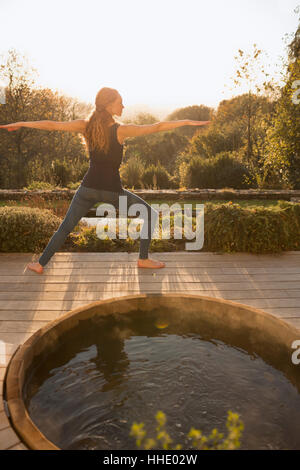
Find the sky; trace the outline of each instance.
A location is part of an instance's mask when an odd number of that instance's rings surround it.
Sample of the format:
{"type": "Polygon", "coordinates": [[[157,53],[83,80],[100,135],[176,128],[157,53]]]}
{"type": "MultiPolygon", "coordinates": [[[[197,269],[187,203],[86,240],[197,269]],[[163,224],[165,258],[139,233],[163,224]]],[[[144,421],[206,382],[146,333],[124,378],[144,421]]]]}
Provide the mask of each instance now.
{"type": "Polygon", "coordinates": [[[14,48],[21,54],[27,56],[29,64],[38,70],[37,83],[94,105],[96,93],[104,86],[116,88],[122,96],[124,106],[144,105],[145,107],[175,110],[180,107],[198,105],[217,107],[220,101],[247,91],[245,87],[230,89],[233,84],[231,77],[236,69],[235,57],[240,49],[247,53],[253,53],[253,43],[264,52],[263,62],[266,68],[274,77],[278,77],[282,57],[286,58],[286,44],[283,36],[294,34],[297,28],[299,15],[293,11],[300,4],[300,0],[117,0],[110,1],[94,0],[0,0],[0,55],[5,56],[10,48],[14,48]]]}

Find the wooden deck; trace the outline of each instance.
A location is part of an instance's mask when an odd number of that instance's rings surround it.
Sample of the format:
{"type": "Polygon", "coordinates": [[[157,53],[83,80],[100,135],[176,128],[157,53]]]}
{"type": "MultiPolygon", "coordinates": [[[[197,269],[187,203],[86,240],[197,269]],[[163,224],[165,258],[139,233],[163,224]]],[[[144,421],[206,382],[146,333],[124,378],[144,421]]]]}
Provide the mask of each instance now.
{"type": "Polygon", "coordinates": [[[119,296],[150,292],[186,292],[230,300],[258,308],[278,317],[299,328],[300,340],[300,251],[276,255],[256,255],[243,253],[231,254],[181,252],[163,253],[150,253],[150,257],[166,262],[166,268],[155,270],[136,268],[137,253],[56,253],[47,265],[42,276],[25,269],[27,262],[38,259],[37,255],[17,253],[0,253],[0,449],[26,449],[10,425],[4,409],[3,394],[3,381],[6,367],[12,355],[19,345],[24,343],[36,330],[74,308],[99,300],[119,296]]]}

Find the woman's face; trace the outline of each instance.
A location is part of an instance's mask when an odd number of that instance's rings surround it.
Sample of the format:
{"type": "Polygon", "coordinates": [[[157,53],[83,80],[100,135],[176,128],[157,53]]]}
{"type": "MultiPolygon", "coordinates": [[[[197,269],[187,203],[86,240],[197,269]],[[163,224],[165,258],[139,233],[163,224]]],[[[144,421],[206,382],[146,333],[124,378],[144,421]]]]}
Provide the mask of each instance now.
{"type": "Polygon", "coordinates": [[[122,98],[123,97],[119,96],[118,97],[110,106],[108,105],[107,107],[108,111],[113,115],[121,116],[124,107],[123,104],[122,98]]]}

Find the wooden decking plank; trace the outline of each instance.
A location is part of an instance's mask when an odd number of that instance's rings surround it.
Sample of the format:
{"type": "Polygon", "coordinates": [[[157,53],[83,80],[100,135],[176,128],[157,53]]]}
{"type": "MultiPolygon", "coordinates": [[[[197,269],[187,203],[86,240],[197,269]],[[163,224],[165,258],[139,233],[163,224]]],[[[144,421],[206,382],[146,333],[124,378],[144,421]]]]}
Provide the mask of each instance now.
{"type": "Polygon", "coordinates": [[[20,443],[20,439],[18,436],[11,427],[7,427],[1,430],[0,431],[0,450],[4,450],[12,446],[20,443]]]}
{"type": "MultiPolygon", "coordinates": [[[[235,261],[235,259],[247,262],[253,260],[259,261],[263,258],[271,261],[300,259],[300,250],[293,253],[284,251],[280,253],[259,253],[237,252],[227,253],[223,252],[195,251],[184,252],[176,251],[166,253],[158,251],[151,251],[151,247],[149,251],[149,256],[158,257],[168,259],[185,261],[196,260],[214,260],[216,257],[216,261],[235,261]]],[[[96,259],[99,260],[116,260],[120,259],[124,260],[135,261],[139,255],[139,251],[131,252],[116,252],[98,251],[90,252],[86,251],[78,252],[56,252],[49,262],[64,262],[88,260],[96,259]]],[[[15,262],[17,261],[24,262],[28,259],[38,259],[42,253],[10,253],[0,252],[0,261],[3,260],[6,262],[15,262]]]]}
{"type": "MultiPolygon", "coordinates": [[[[29,310],[13,310],[1,311],[1,320],[14,321],[29,321],[33,320],[38,321],[46,321],[50,322],[70,311],[69,309],[63,310],[55,310],[51,311],[47,310],[35,310],[31,309],[29,310]],[[15,319],[11,320],[13,313],[15,319]]],[[[264,307],[263,310],[267,313],[271,313],[281,318],[286,317],[293,317],[295,318],[300,317],[300,307],[264,307]]],[[[0,362],[5,363],[2,361],[8,361],[11,356],[6,356],[0,355],[0,362]],[[2,359],[7,357],[9,359],[2,359]]],[[[106,293],[98,299],[101,300],[111,298],[110,294],[106,293]]],[[[124,295],[130,295],[133,293],[126,292],[121,295],[117,295],[114,293],[114,297],[120,297],[124,295]]],[[[236,299],[230,298],[226,300],[228,300],[239,303],[244,303],[236,299]]],[[[190,291],[194,294],[198,294],[198,292],[190,291]]],[[[215,298],[220,298],[222,297],[215,296],[215,298]]]]}
{"type": "Polygon", "coordinates": [[[7,365],[11,359],[12,355],[10,354],[0,354],[0,367],[6,367],[7,365]]]}
{"type": "MultiPolygon", "coordinates": [[[[0,322],[0,337],[2,333],[21,333],[25,332],[26,333],[32,333],[32,334],[50,322],[46,320],[44,321],[28,320],[30,321],[19,321],[13,320],[15,321],[10,321],[0,322]]],[[[6,369],[0,367],[0,380],[1,378],[1,372],[6,369]]]]}
{"type": "MultiPolygon", "coordinates": [[[[3,321],[39,321],[45,321],[50,322],[69,312],[71,310],[34,310],[30,309],[28,310],[13,310],[0,311],[0,319],[3,321]],[[14,320],[11,318],[14,317],[14,320]]],[[[281,318],[289,317],[296,318],[300,317],[300,307],[279,307],[281,308],[273,307],[264,307],[263,310],[268,313],[270,313],[281,318]]],[[[7,364],[12,356],[10,355],[0,355],[0,364],[7,364]]],[[[112,296],[110,294],[106,294],[98,299],[103,300],[112,296]]],[[[232,298],[226,299],[234,302],[243,303],[242,301],[232,298]]],[[[192,291],[194,295],[197,292],[192,291]]],[[[217,296],[214,298],[223,298],[217,296]]],[[[115,292],[113,296],[117,296],[115,292]]],[[[127,293],[123,293],[123,295],[127,295],[127,293]]]]}
{"type": "MultiPolygon", "coordinates": [[[[166,273],[173,275],[177,272],[183,276],[199,274],[199,269],[201,273],[210,274],[247,275],[283,273],[284,274],[300,274],[300,262],[298,266],[282,267],[281,265],[269,267],[264,265],[252,267],[250,266],[231,266],[225,267],[220,264],[220,266],[205,266],[205,265],[196,267],[174,267],[166,265],[162,272],[157,271],[157,275],[164,278],[166,273]],[[180,272],[184,268],[184,273],[180,272]]],[[[144,269],[140,269],[135,266],[112,266],[108,265],[104,266],[93,266],[86,263],[81,266],[74,265],[73,267],[69,266],[63,267],[58,266],[54,267],[47,267],[44,271],[43,275],[85,275],[94,274],[106,276],[113,268],[114,276],[124,276],[124,272],[136,275],[137,271],[140,277],[149,275],[144,269]]],[[[16,265],[13,267],[5,265],[7,266],[0,268],[0,276],[17,276],[30,274],[33,274],[28,270],[24,272],[24,268],[16,265]]]]}
{"type": "Polygon", "coordinates": [[[300,307],[289,307],[279,308],[275,307],[269,308],[265,307],[263,310],[267,313],[271,313],[275,315],[276,316],[283,318],[296,318],[300,317],[300,307]]]}
{"type": "Polygon", "coordinates": [[[21,442],[19,442],[19,443],[8,448],[7,450],[30,450],[21,442]]]}
{"type": "MultiPolygon", "coordinates": [[[[229,291],[253,291],[253,290],[264,293],[266,291],[286,291],[288,296],[299,297],[300,289],[300,281],[290,282],[285,282],[284,285],[280,282],[266,282],[254,283],[245,277],[239,282],[216,282],[198,282],[195,290],[206,291],[204,290],[229,291]]],[[[34,293],[38,296],[45,292],[97,292],[103,288],[103,283],[91,282],[93,283],[85,283],[69,282],[56,283],[55,282],[49,283],[0,283],[0,293],[7,293],[30,292],[34,293]]],[[[151,280],[146,284],[151,284],[152,280],[157,283],[158,274],[155,276],[148,276],[151,280]]],[[[113,283],[107,282],[108,289],[113,283]]],[[[178,278],[178,283],[182,283],[181,278],[178,278]]],[[[1,304],[0,309],[1,310],[3,306],[1,304]]],[[[161,284],[159,281],[157,285],[161,284]]]]}
{"type": "Polygon", "coordinates": [[[299,329],[299,334],[300,332],[300,318],[286,318],[283,320],[292,326],[299,329]]]}
{"type": "MultiPolygon", "coordinates": [[[[232,253],[210,252],[175,252],[170,253],[160,252],[153,252],[149,251],[149,257],[157,258],[171,262],[181,261],[182,262],[199,261],[203,262],[207,261],[222,262],[252,262],[261,262],[262,260],[272,262],[280,262],[284,260],[287,262],[299,262],[300,256],[300,251],[294,252],[286,252],[271,254],[266,253],[258,254],[239,252],[232,253]]],[[[56,252],[48,263],[59,262],[77,262],[91,261],[102,262],[113,261],[134,262],[138,259],[139,253],[135,252],[130,253],[124,252],[110,253],[112,252],[56,252]]],[[[0,253],[0,262],[25,262],[33,259],[38,260],[41,254],[27,253],[0,253]]]]}
{"type": "MultiPolygon", "coordinates": [[[[288,257],[284,255],[274,258],[262,254],[260,257],[251,257],[244,259],[241,257],[235,257],[233,253],[231,259],[226,257],[224,260],[222,256],[215,255],[214,257],[197,256],[195,255],[189,259],[185,257],[176,257],[171,254],[167,257],[161,256],[159,252],[149,253],[149,258],[158,259],[165,261],[171,264],[186,265],[191,263],[202,264],[207,264],[230,265],[234,264],[243,265],[260,265],[265,264],[270,265],[279,265],[284,262],[288,265],[296,265],[299,263],[300,257],[288,257]]],[[[102,253],[93,253],[93,257],[86,257],[86,253],[78,253],[82,257],[74,258],[59,258],[56,253],[47,264],[47,266],[59,265],[60,266],[64,264],[70,265],[73,264],[86,263],[103,265],[111,263],[127,265],[134,265],[138,259],[138,254],[133,258],[122,258],[112,257],[108,258],[99,256],[102,253]]],[[[32,261],[32,257],[7,259],[0,255],[0,266],[5,265],[15,267],[17,264],[26,265],[28,261],[32,261]]],[[[38,262],[38,258],[33,260],[38,262]]]]}
{"type": "MultiPolygon", "coordinates": [[[[34,310],[71,310],[88,304],[91,301],[81,300],[72,300],[36,300],[28,301],[24,300],[16,301],[13,300],[5,302],[5,310],[23,310],[26,308],[31,308],[34,310]]],[[[248,299],[243,299],[243,304],[252,306],[261,309],[273,307],[299,307],[299,299],[287,299],[248,299]]],[[[129,292],[127,291],[127,295],[132,295],[142,293],[138,290],[129,292]]],[[[112,290],[110,297],[116,296],[112,290]]],[[[168,290],[163,292],[174,292],[174,288],[170,291],[168,290]]],[[[183,293],[187,291],[186,289],[181,292],[183,293]]],[[[211,296],[218,298],[218,296],[214,295],[211,296]]],[[[188,292],[195,292],[191,290],[188,290],[188,292]]],[[[99,294],[99,300],[101,300],[100,293],[99,294]]],[[[158,292],[157,290],[152,292],[158,292]]]]}
{"type": "Polygon", "coordinates": [[[14,349],[15,351],[19,346],[19,345],[24,343],[31,335],[32,337],[32,333],[6,332],[1,332],[0,335],[0,341],[8,344],[10,348],[10,350],[14,349]]]}
{"type": "MultiPolygon", "coordinates": [[[[180,261],[200,261],[229,262],[235,262],[236,259],[239,262],[257,262],[261,263],[261,260],[273,262],[299,262],[300,256],[300,251],[293,251],[271,254],[257,254],[240,252],[234,253],[208,252],[197,251],[171,252],[151,252],[151,248],[148,256],[165,261],[173,262],[180,261]]],[[[73,262],[78,261],[82,262],[87,261],[99,262],[116,261],[122,260],[123,261],[133,262],[138,259],[139,253],[135,252],[130,253],[126,252],[119,252],[115,253],[107,252],[56,252],[52,259],[48,262],[73,262]]],[[[37,261],[42,253],[0,253],[0,264],[3,262],[27,262],[33,260],[37,261]]]]}
{"type": "MultiPolygon", "coordinates": [[[[54,320],[65,313],[66,313],[70,310],[63,310],[59,311],[55,310],[34,310],[30,309],[26,310],[25,309],[20,311],[18,310],[0,310],[0,321],[29,321],[33,320],[38,321],[45,321],[49,322],[54,320]]],[[[11,356],[6,356],[0,355],[0,364],[7,360],[6,358],[11,356]]]]}
{"type": "MultiPolygon", "coordinates": [[[[58,257],[62,257],[68,259],[72,258],[77,259],[84,255],[84,259],[92,258],[95,256],[101,256],[102,258],[113,259],[128,259],[128,252],[119,252],[115,253],[111,252],[56,252],[54,256],[60,258],[58,257]]],[[[1,258],[9,260],[10,259],[20,260],[23,259],[39,258],[42,253],[18,253],[13,252],[9,253],[0,253],[0,262],[1,258]]]]}
{"type": "MultiPolygon", "coordinates": [[[[31,272],[26,275],[0,275],[0,283],[22,283],[24,284],[33,282],[37,284],[64,282],[100,282],[103,280],[103,276],[99,274],[84,274],[78,275],[72,272],[68,275],[56,274],[51,275],[45,272],[41,275],[31,272]]],[[[300,273],[282,273],[278,272],[273,274],[268,273],[254,274],[249,274],[245,275],[245,279],[258,282],[260,281],[267,282],[273,281],[282,282],[291,282],[300,281],[300,273]]],[[[232,282],[236,282],[240,281],[242,275],[234,274],[207,274],[201,272],[197,274],[199,281],[208,282],[225,282],[229,280],[232,282]]],[[[113,272],[111,272],[106,275],[106,283],[115,283],[114,278],[107,278],[109,274],[113,276],[113,272]]],[[[138,273],[137,272],[134,278],[137,282],[142,282],[138,273]]],[[[152,271],[152,277],[157,277],[157,270],[153,270],[152,271]],[[156,275],[153,276],[153,271],[156,275]]],[[[166,279],[168,274],[165,269],[163,276],[166,279]]],[[[141,274],[142,281],[144,278],[144,274],[141,274]]],[[[157,282],[156,280],[152,282],[157,282]]]]}
{"type": "MultiPolygon", "coordinates": [[[[188,290],[198,290],[199,294],[233,300],[241,301],[249,298],[252,299],[290,299],[292,298],[300,300],[300,290],[294,289],[289,290],[283,289],[271,289],[257,290],[250,289],[246,290],[232,289],[225,290],[213,289],[205,289],[201,284],[191,283],[186,286],[188,290]]],[[[67,289],[64,291],[41,291],[38,293],[34,291],[28,291],[26,290],[14,292],[14,301],[19,300],[25,300],[32,301],[37,300],[41,301],[52,300],[80,300],[88,302],[99,300],[99,296],[101,292],[99,288],[92,291],[84,289],[78,290],[79,289],[71,290],[67,289]]],[[[4,320],[2,307],[5,300],[11,300],[11,292],[0,292],[0,320],[4,320]]],[[[163,285],[163,291],[170,292],[169,285],[166,281],[163,285]]],[[[178,283],[178,288],[183,288],[182,283],[178,283]]],[[[144,289],[139,289],[137,285],[135,290],[141,291],[144,289]]],[[[126,291],[130,290],[127,285],[126,291]]]]}
{"type": "Polygon", "coordinates": [[[14,343],[16,342],[11,342],[1,336],[0,337],[0,345],[1,357],[9,355],[9,356],[13,355],[18,346],[19,345],[14,343]]]}
{"type": "MultiPolygon", "coordinates": [[[[0,430],[2,430],[10,427],[10,423],[7,416],[5,411],[4,410],[4,406],[3,409],[1,407],[0,416],[0,430]]],[[[3,407],[3,401],[1,397],[1,404],[3,407]]]]}

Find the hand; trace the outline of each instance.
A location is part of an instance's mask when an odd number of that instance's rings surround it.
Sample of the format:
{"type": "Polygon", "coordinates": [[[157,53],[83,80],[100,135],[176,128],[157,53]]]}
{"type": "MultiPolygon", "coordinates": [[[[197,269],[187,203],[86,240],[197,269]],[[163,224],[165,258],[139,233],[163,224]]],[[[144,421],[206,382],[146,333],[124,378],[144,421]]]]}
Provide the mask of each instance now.
{"type": "Polygon", "coordinates": [[[6,129],[8,131],[13,131],[18,130],[21,126],[22,128],[22,124],[18,123],[12,123],[14,124],[0,125],[0,128],[6,129]]]}
{"type": "Polygon", "coordinates": [[[197,126],[201,126],[206,125],[211,123],[213,121],[190,121],[190,125],[197,126]]]}

